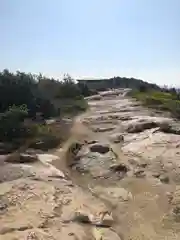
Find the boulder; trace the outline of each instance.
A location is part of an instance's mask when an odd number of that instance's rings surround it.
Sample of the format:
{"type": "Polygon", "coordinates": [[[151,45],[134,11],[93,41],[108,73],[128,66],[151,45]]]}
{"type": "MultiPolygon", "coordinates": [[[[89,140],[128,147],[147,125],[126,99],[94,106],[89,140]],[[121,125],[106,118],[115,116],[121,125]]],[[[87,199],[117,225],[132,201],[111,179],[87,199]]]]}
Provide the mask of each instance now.
{"type": "Polygon", "coordinates": [[[120,163],[116,164],[112,164],[109,169],[111,171],[115,173],[116,173],[117,177],[120,179],[125,178],[123,177],[127,176],[127,173],[130,169],[123,163],[120,163]]]}
{"type": "Polygon", "coordinates": [[[96,226],[111,227],[113,225],[114,221],[112,215],[108,214],[104,214],[104,216],[102,212],[103,217],[102,215],[102,219],[96,223],[95,222],[96,226]]]}
{"type": "MultiPolygon", "coordinates": [[[[137,133],[142,132],[145,130],[155,128],[161,129],[163,131],[167,131],[169,130],[169,126],[171,126],[173,125],[175,129],[175,126],[172,121],[171,119],[161,117],[139,116],[133,119],[123,123],[124,129],[126,132],[131,133],[137,133]]],[[[176,124],[176,129],[178,129],[178,124],[176,124]]],[[[179,128],[180,130],[180,126],[179,124],[179,128]]]]}
{"type": "Polygon", "coordinates": [[[77,142],[72,142],[69,147],[68,149],[69,150],[67,151],[75,156],[80,150],[83,145],[83,143],[77,142]]]}
{"type": "Polygon", "coordinates": [[[55,155],[51,154],[39,153],[41,154],[37,154],[38,160],[45,164],[50,163],[53,161],[55,161],[59,159],[59,157],[55,155]]]}
{"type": "Polygon", "coordinates": [[[130,116],[121,116],[120,115],[119,120],[123,121],[127,121],[132,119],[132,117],[130,116]]]}
{"type": "Polygon", "coordinates": [[[128,126],[126,130],[128,133],[138,133],[143,131],[147,129],[156,128],[158,125],[159,124],[155,122],[141,121],[143,122],[138,122],[128,126]]]}
{"type": "Polygon", "coordinates": [[[20,163],[29,163],[33,162],[38,161],[38,158],[36,154],[30,155],[31,154],[21,153],[20,156],[20,163]]]}
{"type": "Polygon", "coordinates": [[[175,134],[180,135],[180,124],[178,123],[171,123],[169,124],[162,124],[160,127],[160,129],[162,132],[175,134]]]}
{"type": "Polygon", "coordinates": [[[158,178],[159,178],[161,174],[157,172],[156,172],[152,174],[153,177],[158,178]]]}
{"type": "Polygon", "coordinates": [[[169,183],[169,177],[165,175],[161,175],[159,178],[162,183],[167,183],[165,184],[169,183]]]}
{"type": "Polygon", "coordinates": [[[0,212],[3,213],[1,212],[7,210],[8,206],[6,202],[4,201],[2,201],[4,200],[0,198],[0,212]]]}
{"type": "Polygon", "coordinates": [[[113,143],[117,143],[124,142],[124,136],[121,134],[116,134],[111,136],[111,140],[113,143]]]}
{"type": "Polygon", "coordinates": [[[94,228],[93,231],[93,236],[95,240],[110,240],[108,239],[115,240],[121,240],[122,238],[114,231],[109,228],[94,228]]]}
{"type": "Polygon", "coordinates": [[[121,172],[126,173],[130,170],[129,169],[124,163],[116,163],[110,166],[110,170],[116,172],[121,172]]]}
{"type": "Polygon", "coordinates": [[[94,129],[94,132],[107,132],[112,131],[116,128],[114,127],[100,127],[102,128],[98,128],[94,129]]]}
{"type": "Polygon", "coordinates": [[[82,212],[75,212],[74,215],[73,219],[72,220],[72,221],[80,223],[90,223],[91,222],[88,215],[86,213],[82,212]]]}
{"type": "Polygon", "coordinates": [[[19,153],[18,153],[13,153],[15,154],[11,154],[6,160],[6,162],[13,163],[32,163],[38,161],[38,158],[36,154],[19,153]]]}
{"type": "Polygon", "coordinates": [[[60,179],[64,179],[65,177],[64,173],[60,170],[55,168],[54,166],[49,165],[49,169],[47,170],[46,171],[46,172],[48,176],[48,177],[60,179]]]}
{"type": "Polygon", "coordinates": [[[108,145],[98,144],[92,144],[94,145],[90,146],[90,151],[93,152],[97,152],[101,154],[105,154],[105,153],[109,152],[110,149],[108,145]]]}
{"type": "Polygon", "coordinates": [[[146,174],[145,174],[144,170],[140,169],[135,169],[134,174],[135,176],[141,178],[141,177],[145,177],[146,174]]]}
{"type": "Polygon", "coordinates": [[[138,166],[144,168],[145,168],[149,165],[148,164],[144,162],[145,163],[139,163],[138,166]]]}
{"type": "Polygon", "coordinates": [[[85,140],[85,143],[88,144],[94,144],[98,142],[97,140],[85,140]]]}
{"type": "Polygon", "coordinates": [[[118,202],[121,201],[128,201],[132,199],[132,193],[125,189],[121,187],[111,187],[109,188],[108,189],[108,195],[112,196],[112,198],[117,200],[118,202]]]}

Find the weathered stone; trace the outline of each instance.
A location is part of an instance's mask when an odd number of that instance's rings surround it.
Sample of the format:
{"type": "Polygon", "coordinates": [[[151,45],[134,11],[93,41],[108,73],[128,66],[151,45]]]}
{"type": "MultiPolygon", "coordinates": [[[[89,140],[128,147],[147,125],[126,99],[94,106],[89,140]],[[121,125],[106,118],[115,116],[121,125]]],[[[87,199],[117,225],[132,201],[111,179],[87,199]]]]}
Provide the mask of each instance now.
{"type": "Polygon", "coordinates": [[[106,228],[94,228],[93,231],[93,236],[95,240],[121,240],[121,239],[116,232],[111,230],[112,229],[106,228]]]}
{"type": "Polygon", "coordinates": [[[75,212],[74,215],[73,219],[72,220],[72,221],[82,223],[90,223],[91,222],[88,215],[86,213],[80,212],[75,212]]]}
{"type": "Polygon", "coordinates": [[[29,148],[24,152],[27,154],[33,155],[34,154],[41,154],[44,152],[42,150],[38,149],[33,149],[29,148]]]}
{"type": "Polygon", "coordinates": [[[165,183],[169,183],[169,177],[165,175],[161,175],[159,178],[161,182],[165,183]]]}
{"type": "Polygon", "coordinates": [[[132,199],[132,195],[131,192],[130,192],[127,190],[121,187],[108,187],[107,189],[104,189],[104,191],[106,190],[107,194],[106,195],[110,197],[111,196],[113,200],[117,200],[118,202],[121,201],[127,201],[132,199]]]}
{"type": "Polygon", "coordinates": [[[138,123],[128,126],[126,130],[128,133],[138,133],[143,131],[147,129],[155,128],[159,125],[157,123],[153,122],[138,122],[138,123]]]}
{"type": "Polygon", "coordinates": [[[38,159],[43,163],[45,164],[50,163],[53,161],[57,160],[60,158],[57,156],[52,154],[40,153],[41,154],[37,154],[38,159]]]}
{"type": "Polygon", "coordinates": [[[159,173],[153,173],[152,176],[156,178],[159,178],[161,174],[159,173]]]}
{"type": "Polygon", "coordinates": [[[94,101],[97,100],[95,101],[101,100],[102,97],[99,95],[96,95],[87,97],[85,98],[90,101],[92,100],[94,101]]]}
{"type": "Polygon", "coordinates": [[[98,142],[97,140],[87,140],[86,143],[89,144],[94,144],[98,142]]]}
{"type": "Polygon", "coordinates": [[[38,161],[38,159],[37,155],[33,154],[33,155],[25,153],[16,153],[9,155],[9,156],[6,160],[6,162],[13,163],[32,163],[38,161]]]}
{"type": "Polygon", "coordinates": [[[146,163],[139,163],[138,166],[144,168],[146,168],[148,164],[146,163]]]}
{"type": "Polygon", "coordinates": [[[106,153],[110,151],[108,150],[110,150],[108,145],[96,144],[92,144],[94,145],[90,146],[90,151],[93,152],[97,152],[101,154],[105,154],[106,153]]]}
{"type": "Polygon", "coordinates": [[[102,216],[102,220],[101,218],[100,221],[94,224],[96,224],[96,226],[111,227],[113,225],[114,221],[113,217],[111,216],[113,215],[105,214],[106,215],[102,216]]]}
{"type": "Polygon", "coordinates": [[[162,132],[175,134],[180,135],[180,124],[178,123],[173,122],[171,123],[162,125],[161,127],[160,125],[160,129],[162,132]]]}
{"type": "Polygon", "coordinates": [[[0,198],[0,212],[1,212],[7,209],[8,205],[0,198]]]}
{"type": "Polygon", "coordinates": [[[37,161],[38,161],[38,159],[37,155],[32,155],[24,153],[21,153],[20,156],[20,163],[31,163],[37,161]]]}
{"type": "Polygon", "coordinates": [[[173,199],[173,193],[171,192],[166,192],[166,195],[168,199],[168,203],[171,204],[173,199]]]}
{"type": "Polygon", "coordinates": [[[80,150],[83,145],[83,143],[77,142],[72,142],[69,147],[68,149],[69,150],[67,151],[75,156],[80,150]]]}
{"type": "Polygon", "coordinates": [[[130,170],[129,169],[125,164],[121,163],[116,163],[110,166],[110,170],[111,170],[115,172],[121,172],[126,173],[130,170]]]}
{"type": "Polygon", "coordinates": [[[115,143],[125,142],[124,141],[124,136],[121,134],[116,134],[111,136],[111,141],[115,143]]]}
{"type": "Polygon", "coordinates": [[[115,127],[102,127],[94,129],[95,132],[107,132],[111,131],[115,129],[115,127]]]}
{"type": "Polygon", "coordinates": [[[142,178],[140,177],[145,177],[146,175],[144,171],[145,170],[137,169],[134,171],[134,175],[137,177],[142,178]]]}
{"type": "Polygon", "coordinates": [[[127,121],[132,119],[132,117],[128,116],[122,116],[118,118],[122,121],[127,121]]]}

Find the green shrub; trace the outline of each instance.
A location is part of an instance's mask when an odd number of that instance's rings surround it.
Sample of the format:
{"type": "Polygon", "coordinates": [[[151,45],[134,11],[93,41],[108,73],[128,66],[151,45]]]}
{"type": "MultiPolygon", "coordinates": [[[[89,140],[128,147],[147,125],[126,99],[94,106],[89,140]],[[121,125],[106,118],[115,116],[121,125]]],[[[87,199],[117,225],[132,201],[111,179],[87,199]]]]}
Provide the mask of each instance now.
{"type": "Polygon", "coordinates": [[[136,91],[132,91],[128,94],[131,96],[142,102],[145,105],[149,107],[155,108],[164,111],[169,111],[172,115],[174,117],[180,119],[180,104],[179,95],[174,92],[176,91],[172,91],[172,90],[168,92],[160,91],[153,91],[141,92],[137,90],[136,91]]]}
{"type": "Polygon", "coordinates": [[[147,92],[148,91],[148,87],[144,85],[140,85],[139,90],[141,92],[147,92]]]}
{"type": "Polygon", "coordinates": [[[45,151],[56,147],[64,141],[66,140],[69,134],[70,126],[62,122],[58,123],[55,122],[55,123],[48,125],[38,124],[34,124],[34,127],[36,135],[34,135],[34,137],[29,147],[31,148],[40,149],[45,151]]]}
{"type": "Polygon", "coordinates": [[[84,101],[84,98],[80,98],[82,99],[75,99],[71,101],[70,101],[62,106],[61,108],[62,112],[66,115],[76,115],[81,112],[86,110],[88,107],[88,105],[85,99],[84,101]]]}
{"type": "Polygon", "coordinates": [[[15,138],[19,138],[27,135],[28,133],[28,131],[24,124],[24,119],[27,117],[28,113],[27,107],[24,105],[18,107],[14,105],[11,107],[6,111],[0,115],[0,141],[3,141],[12,140],[15,138]]]}
{"type": "Polygon", "coordinates": [[[46,126],[39,132],[37,132],[37,134],[35,138],[31,143],[29,147],[31,148],[44,150],[45,151],[56,147],[61,143],[62,137],[63,136],[57,136],[57,134],[55,134],[46,126]]]}

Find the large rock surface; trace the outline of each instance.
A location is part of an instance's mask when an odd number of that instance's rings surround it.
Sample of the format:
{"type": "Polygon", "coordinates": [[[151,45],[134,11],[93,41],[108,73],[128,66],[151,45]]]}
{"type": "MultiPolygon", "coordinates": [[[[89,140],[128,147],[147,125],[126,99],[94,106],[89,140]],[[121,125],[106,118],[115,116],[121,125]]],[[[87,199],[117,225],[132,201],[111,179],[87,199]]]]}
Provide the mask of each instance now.
{"type": "MultiPolygon", "coordinates": [[[[120,90],[104,92],[94,97],[88,97],[90,109],[77,118],[72,129],[72,137],[64,145],[62,149],[58,149],[52,154],[37,153],[38,161],[13,162],[6,163],[7,156],[0,156],[0,239],[5,240],[25,239],[46,240],[72,240],[94,240],[123,240],[165,240],[180,240],[180,192],[179,188],[180,180],[180,166],[179,162],[180,148],[179,122],[168,117],[161,113],[152,112],[152,110],[143,108],[138,102],[126,97],[127,89],[120,90]],[[81,145],[71,145],[77,142],[81,145]]],[[[34,155],[33,151],[27,153],[34,155]]]]}
{"type": "MultiPolygon", "coordinates": [[[[103,93],[99,99],[93,98],[89,99],[90,110],[79,120],[85,124],[90,139],[96,140],[98,144],[109,144],[110,152],[104,153],[90,151],[90,145],[87,139],[86,143],[78,154],[78,160],[74,164],[73,169],[79,170],[83,173],[81,182],[85,182],[86,176],[92,175],[86,185],[90,184],[93,195],[97,196],[109,206],[111,206],[117,225],[114,226],[118,238],[122,238],[126,240],[149,239],[157,240],[162,239],[180,239],[180,232],[177,223],[177,216],[179,216],[179,207],[175,207],[176,217],[171,217],[174,208],[170,200],[176,185],[178,186],[180,182],[180,167],[179,163],[180,149],[180,124],[166,114],[142,107],[138,102],[126,97],[126,90],[119,90],[119,92],[113,91],[103,93]],[[166,192],[171,192],[170,197],[166,192]]],[[[94,239],[107,239],[95,231],[98,236],[94,239]]]]}

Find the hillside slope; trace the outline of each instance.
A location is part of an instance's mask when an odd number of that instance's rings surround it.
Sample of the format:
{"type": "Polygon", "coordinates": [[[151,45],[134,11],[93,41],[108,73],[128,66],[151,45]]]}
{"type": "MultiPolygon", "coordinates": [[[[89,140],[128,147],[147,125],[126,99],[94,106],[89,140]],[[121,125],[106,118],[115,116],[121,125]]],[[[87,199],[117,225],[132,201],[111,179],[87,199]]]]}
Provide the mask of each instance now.
{"type": "Polygon", "coordinates": [[[149,83],[145,81],[138,79],[134,78],[118,77],[113,77],[115,78],[103,79],[92,79],[85,80],[81,79],[77,80],[79,83],[86,84],[90,89],[103,90],[110,88],[125,88],[138,89],[143,86],[149,89],[160,89],[158,85],[149,83]]]}

